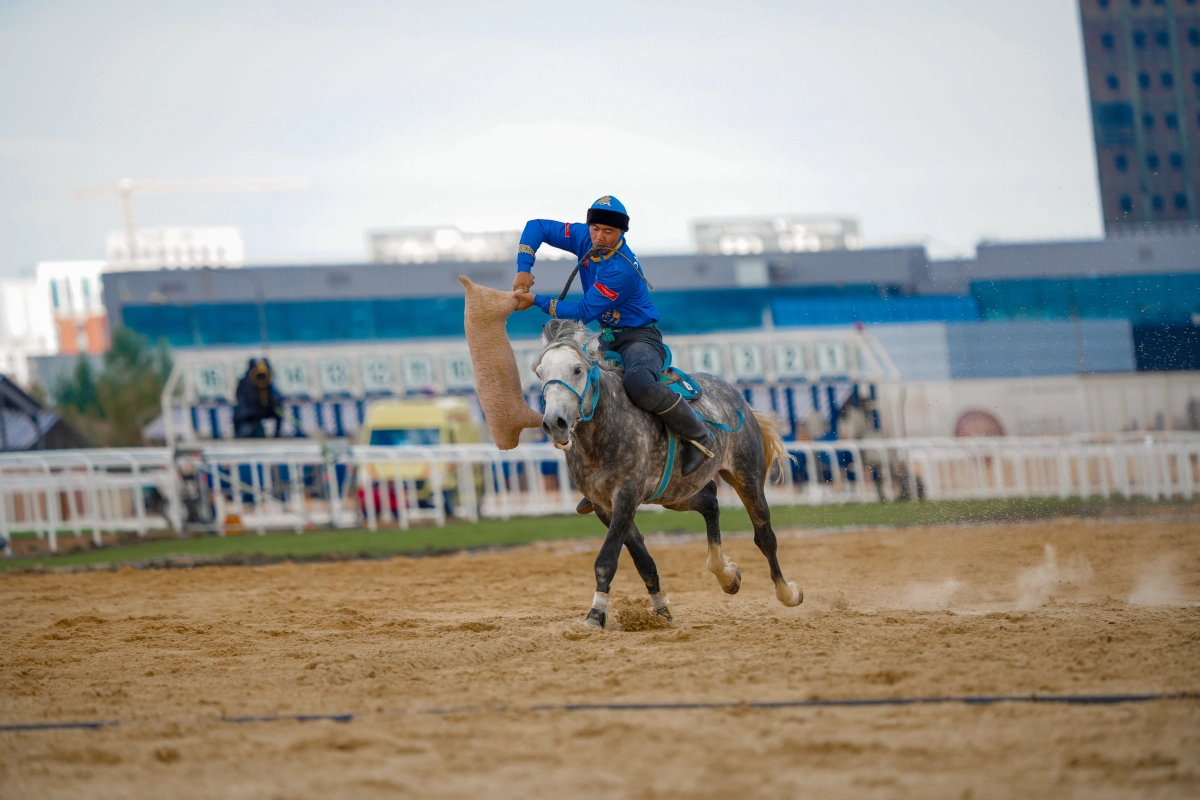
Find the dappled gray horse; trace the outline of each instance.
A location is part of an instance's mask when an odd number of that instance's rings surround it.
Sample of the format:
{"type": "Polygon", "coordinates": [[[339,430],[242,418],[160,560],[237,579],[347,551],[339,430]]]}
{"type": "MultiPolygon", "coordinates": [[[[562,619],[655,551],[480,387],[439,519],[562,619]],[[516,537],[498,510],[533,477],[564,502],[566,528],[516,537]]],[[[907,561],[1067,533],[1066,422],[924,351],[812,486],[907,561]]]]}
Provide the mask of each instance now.
{"type": "Polygon", "coordinates": [[[593,360],[584,349],[590,332],[583,325],[567,320],[552,320],[543,327],[543,350],[533,369],[543,383],[545,407],[542,428],[556,447],[565,451],[570,474],[609,530],[595,563],[596,591],[586,622],[603,629],[607,618],[608,593],[624,544],[647,588],[655,613],[672,618],[668,600],[660,585],[656,566],[633,519],[640,503],[654,503],[676,511],[698,511],[705,519],[708,542],[708,567],[726,593],[735,594],[740,589],[741,573],[722,551],[716,483],[717,474],[735,489],[753,521],[754,541],[767,560],[778,600],[788,607],[800,604],[804,595],[796,584],[785,581],[777,559],[777,544],[763,490],[772,463],[789,458],[771,417],[752,409],[736,389],[721,379],[704,373],[691,376],[704,390],[693,406],[700,415],[715,423],[713,455],[702,467],[685,478],[677,465],[664,477],[671,443],[661,421],[633,405],[625,392],[619,367],[604,359],[593,360]]]}

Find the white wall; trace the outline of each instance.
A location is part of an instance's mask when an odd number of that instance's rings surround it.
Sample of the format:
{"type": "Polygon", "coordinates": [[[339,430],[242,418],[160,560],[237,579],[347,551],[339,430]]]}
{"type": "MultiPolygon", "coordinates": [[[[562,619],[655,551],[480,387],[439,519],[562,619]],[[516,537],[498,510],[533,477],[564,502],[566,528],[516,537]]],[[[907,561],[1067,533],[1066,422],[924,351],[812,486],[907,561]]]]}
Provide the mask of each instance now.
{"type": "Polygon", "coordinates": [[[7,375],[22,386],[28,386],[30,377],[28,358],[32,356],[45,355],[55,352],[57,345],[56,330],[51,316],[49,302],[42,297],[37,278],[0,279],[0,373],[7,375]]]}
{"type": "Polygon", "coordinates": [[[869,325],[866,329],[878,340],[900,373],[900,379],[907,381],[934,381],[950,379],[950,357],[945,323],[940,322],[869,325]]]}
{"type": "Polygon", "coordinates": [[[136,251],[131,259],[126,231],[110,231],[105,237],[106,255],[114,270],[129,270],[210,267],[216,268],[241,267],[245,259],[243,239],[238,228],[234,227],[180,227],[141,228],[136,230],[136,251]]]}
{"type": "Polygon", "coordinates": [[[984,411],[997,418],[1006,435],[1022,436],[1103,433],[1144,430],[1185,430],[1196,423],[1200,411],[1200,372],[1145,372],[1125,374],[1028,378],[977,379],[899,383],[880,386],[881,416],[887,436],[954,436],[956,423],[967,411],[984,411]]]}
{"type": "Polygon", "coordinates": [[[105,261],[51,261],[37,264],[38,302],[44,304],[52,318],[65,318],[82,321],[90,317],[106,314],[102,296],[102,274],[106,266],[105,261]]]}

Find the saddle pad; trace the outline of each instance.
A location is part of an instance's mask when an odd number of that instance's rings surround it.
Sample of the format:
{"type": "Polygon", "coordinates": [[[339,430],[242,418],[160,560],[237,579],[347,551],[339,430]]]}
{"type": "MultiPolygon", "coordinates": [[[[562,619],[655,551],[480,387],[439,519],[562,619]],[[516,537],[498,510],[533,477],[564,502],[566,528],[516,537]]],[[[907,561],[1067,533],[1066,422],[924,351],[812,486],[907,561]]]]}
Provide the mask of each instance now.
{"type": "Polygon", "coordinates": [[[684,372],[674,367],[668,367],[660,374],[660,382],[666,384],[668,388],[680,395],[685,400],[692,401],[702,396],[702,387],[684,372]]]}
{"type": "MultiPolygon", "coordinates": [[[[673,356],[670,348],[663,344],[666,351],[666,357],[663,370],[660,375],[660,382],[689,402],[697,399],[702,396],[702,387],[685,372],[672,366],[673,356]]],[[[601,351],[604,358],[622,365],[623,360],[619,353],[605,350],[601,351]]]]}

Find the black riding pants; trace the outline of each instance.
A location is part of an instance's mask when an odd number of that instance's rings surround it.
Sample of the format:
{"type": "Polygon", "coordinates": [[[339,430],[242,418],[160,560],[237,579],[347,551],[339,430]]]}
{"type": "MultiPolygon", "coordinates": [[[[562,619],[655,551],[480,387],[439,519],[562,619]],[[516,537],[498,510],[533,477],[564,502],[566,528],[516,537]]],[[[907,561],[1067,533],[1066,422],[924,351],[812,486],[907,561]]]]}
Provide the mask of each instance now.
{"type": "Polygon", "coordinates": [[[657,413],[667,410],[676,402],[678,396],[658,380],[667,356],[661,334],[656,327],[623,328],[614,338],[614,342],[601,342],[601,349],[619,353],[624,363],[624,389],[635,405],[651,413],[657,413]]]}

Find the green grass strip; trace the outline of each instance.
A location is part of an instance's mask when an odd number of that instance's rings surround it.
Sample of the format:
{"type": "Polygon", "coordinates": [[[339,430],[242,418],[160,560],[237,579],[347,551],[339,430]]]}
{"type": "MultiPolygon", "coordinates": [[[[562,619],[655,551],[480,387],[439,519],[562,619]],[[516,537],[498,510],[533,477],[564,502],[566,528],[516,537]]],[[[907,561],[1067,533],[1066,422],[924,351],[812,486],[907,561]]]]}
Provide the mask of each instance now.
{"type": "MultiPolygon", "coordinates": [[[[118,565],[178,556],[217,558],[233,554],[271,558],[313,558],[329,554],[345,554],[368,557],[443,552],[483,547],[516,545],[530,542],[604,536],[605,529],[595,516],[567,516],[486,520],[478,523],[450,522],[443,528],[424,526],[403,530],[389,529],[372,532],[360,530],[257,534],[251,532],[225,537],[207,535],[185,538],[167,538],[67,553],[0,560],[0,571],[38,566],[61,567],[100,564],[118,565]]],[[[1065,516],[1123,515],[1176,504],[1127,501],[1032,499],[1020,500],[947,501],[934,503],[852,504],[824,506],[780,506],[773,509],[774,528],[828,528],[1010,522],[1065,516]]],[[[704,522],[698,513],[640,512],[636,521],[643,533],[666,532],[704,533],[704,522]]],[[[722,530],[727,533],[749,532],[752,528],[744,508],[722,510],[722,530]]],[[[68,550],[77,542],[70,532],[59,535],[60,549],[68,550]]]]}

